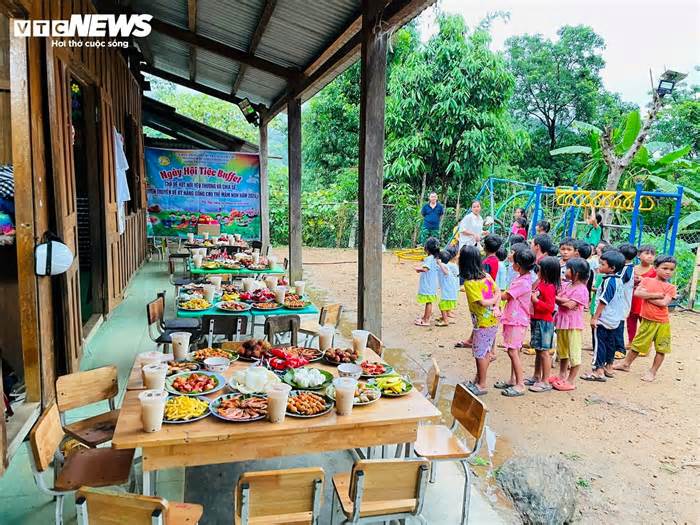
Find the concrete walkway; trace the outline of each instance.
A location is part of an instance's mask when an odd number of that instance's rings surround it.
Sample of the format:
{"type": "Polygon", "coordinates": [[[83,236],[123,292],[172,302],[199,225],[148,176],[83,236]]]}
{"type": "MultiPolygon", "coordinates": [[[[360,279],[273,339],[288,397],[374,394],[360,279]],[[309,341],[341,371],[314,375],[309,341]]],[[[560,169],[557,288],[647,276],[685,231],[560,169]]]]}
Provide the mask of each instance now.
{"type": "MultiPolygon", "coordinates": [[[[348,453],[338,452],[253,462],[167,470],[158,473],[158,494],[174,501],[198,502],[205,506],[203,524],[232,524],[232,493],[241,471],[316,465],[324,467],[328,482],[324,502],[324,514],[321,523],[329,524],[331,479],[333,473],[350,470],[352,463],[348,453]]],[[[81,369],[90,369],[110,364],[116,365],[119,371],[120,401],[135,355],[156,348],[148,337],[145,318],[145,304],[154,298],[158,290],[167,290],[172,301],[172,287],[168,282],[165,262],[154,262],[146,265],[136,274],[128,289],[126,298],[86,344],[81,369]]],[[[0,481],[0,525],[32,525],[53,523],[54,505],[52,498],[40,492],[34,482],[28,460],[28,446],[23,446],[0,481]]],[[[456,465],[448,463],[439,465],[437,482],[429,486],[424,515],[430,524],[459,524],[464,476],[456,465]]],[[[487,499],[477,490],[472,488],[470,524],[499,524],[511,521],[495,511],[487,499]]],[[[103,408],[100,404],[71,412],[68,422],[104,411],[106,403],[103,408]]],[[[65,523],[75,523],[75,507],[71,497],[66,499],[64,514],[65,523]]],[[[168,317],[173,315],[172,302],[169,303],[168,317]]]]}

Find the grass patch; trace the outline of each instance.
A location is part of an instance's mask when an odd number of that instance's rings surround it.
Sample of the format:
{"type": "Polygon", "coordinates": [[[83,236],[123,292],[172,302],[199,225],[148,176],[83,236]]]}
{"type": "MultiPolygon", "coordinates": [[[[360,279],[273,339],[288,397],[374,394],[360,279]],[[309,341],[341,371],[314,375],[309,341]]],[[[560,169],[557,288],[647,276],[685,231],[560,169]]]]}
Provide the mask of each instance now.
{"type": "Polygon", "coordinates": [[[573,461],[578,461],[582,459],[583,458],[579,455],[575,453],[562,453],[563,456],[567,459],[573,461]]]}
{"type": "Polygon", "coordinates": [[[469,459],[469,463],[472,465],[476,466],[485,467],[489,466],[489,461],[478,455],[469,459]]]}
{"type": "Polygon", "coordinates": [[[576,485],[580,488],[586,489],[590,489],[591,487],[591,483],[588,479],[582,478],[578,478],[576,482],[576,485]]]}

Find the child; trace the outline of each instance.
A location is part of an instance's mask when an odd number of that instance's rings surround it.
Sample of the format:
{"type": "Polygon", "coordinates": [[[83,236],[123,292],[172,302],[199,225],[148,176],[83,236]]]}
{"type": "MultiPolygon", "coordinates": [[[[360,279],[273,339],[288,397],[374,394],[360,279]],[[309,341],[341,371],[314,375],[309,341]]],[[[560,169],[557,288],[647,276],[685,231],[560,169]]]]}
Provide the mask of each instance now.
{"type": "Polygon", "coordinates": [[[624,362],[617,364],[614,369],[628,372],[632,363],[638,355],[647,355],[653,342],[656,352],[653,363],[650,369],[641,379],[648,382],[654,381],[657,373],[664,360],[666,354],[671,352],[671,335],[668,306],[676,298],[676,287],[669,282],[676,268],[677,264],[675,257],[660,254],[654,261],[656,276],[643,278],[635,292],[635,296],[643,300],[640,313],[641,323],[631,346],[631,351],[627,353],[624,362]]]}
{"type": "Polygon", "coordinates": [[[560,292],[556,297],[556,302],[559,307],[555,320],[557,339],[557,353],[560,365],[559,376],[553,376],[548,379],[554,389],[562,391],[570,391],[575,389],[575,380],[581,363],[582,341],[582,336],[584,325],[584,309],[589,300],[589,296],[586,284],[590,273],[588,264],[583,258],[572,258],[566,265],[567,282],[561,286],[560,292]]]}
{"type": "Polygon", "coordinates": [[[437,297],[438,275],[437,259],[440,252],[438,239],[431,237],[425,241],[424,250],[427,255],[422,262],[421,266],[416,268],[416,272],[420,273],[417,302],[424,305],[424,309],[423,316],[416,319],[413,323],[418,326],[430,326],[430,321],[432,313],[432,307],[437,297]]]}
{"type": "Polygon", "coordinates": [[[445,327],[449,325],[450,313],[457,307],[457,303],[459,287],[459,270],[457,265],[454,261],[457,256],[456,248],[440,251],[438,262],[438,278],[440,289],[440,296],[439,307],[441,314],[441,318],[436,321],[436,326],[445,327]]]}
{"type": "Polygon", "coordinates": [[[550,236],[546,234],[537,234],[532,240],[532,250],[535,255],[536,261],[538,264],[540,260],[548,255],[552,245],[552,240],[550,236]]]}
{"type": "MultiPolygon", "coordinates": [[[[521,228],[521,223],[518,221],[522,218],[525,219],[526,224],[527,220],[525,209],[521,207],[519,207],[514,210],[514,221],[511,226],[510,233],[513,234],[523,235],[519,231],[521,228]]],[[[523,237],[527,237],[524,234],[523,237]]]]}
{"type": "Polygon", "coordinates": [[[480,252],[476,247],[466,245],[461,248],[459,256],[459,275],[464,281],[464,288],[468,302],[473,326],[472,345],[472,352],[476,362],[476,375],[474,381],[467,383],[467,388],[475,395],[479,396],[487,393],[486,375],[490,362],[489,355],[496,337],[498,329],[497,306],[501,298],[500,291],[489,275],[482,270],[480,252]]]}
{"type": "Polygon", "coordinates": [[[549,222],[545,220],[541,220],[536,223],[536,234],[548,234],[551,228],[551,226],[549,222]]]}
{"type": "Polygon", "coordinates": [[[592,373],[581,376],[583,380],[604,382],[609,378],[614,377],[612,368],[618,335],[618,330],[622,329],[621,322],[626,316],[622,283],[619,275],[625,264],[625,257],[618,251],[613,249],[605,252],[600,258],[598,272],[603,274],[601,285],[597,293],[595,308],[590,322],[594,330],[593,346],[594,350],[594,361],[592,373]]]}
{"type": "Polygon", "coordinates": [[[499,262],[498,267],[497,279],[496,282],[500,290],[506,289],[509,284],[508,277],[508,271],[509,265],[507,261],[508,253],[504,245],[501,245],[496,252],[496,256],[499,262]]]}
{"type": "Polygon", "coordinates": [[[531,294],[531,300],[533,307],[533,313],[530,324],[531,330],[531,340],[530,345],[536,352],[534,376],[524,382],[532,392],[544,392],[549,391],[553,388],[547,381],[550,374],[551,359],[548,351],[553,347],[555,299],[560,285],[560,268],[558,258],[546,256],[542,258],[538,265],[539,269],[536,287],[531,294]]]}
{"type": "MultiPolygon", "coordinates": [[[[638,254],[639,264],[634,267],[634,288],[636,289],[643,278],[652,277],[656,276],[654,265],[654,260],[656,256],[656,250],[654,246],[648,245],[641,245],[638,250],[638,254]]],[[[630,312],[626,322],[628,337],[630,346],[635,337],[639,321],[639,317],[643,300],[635,295],[633,295],[630,312]]]]}
{"type": "Polygon", "coordinates": [[[626,349],[624,341],[624,324],[631,310],[631,306],[634,290],[634,260],[637,255],[637,248],[633,245],[629,243],[625,243],[619,246],[618,250],[622,253],[625,258],[625,265],[620,275],[621,281],[623,288],[624,307],[625,315],[621,323],[623,328],[619,331],[618,338],[616,345],[615,359],[623,359],[626,353],[626,349]]]}
{"type": "Polygon", "coordinates": [[[499,266],[499,262],[496,253],[503,243],[503,239],[499,236],[494,234],[488,234],[483,240],[483,245],[486,256],[482,262],[485,271],[490,274],[495,283],[497,281],[497,277],[499,266]]]}
{"type": "Polygon", "coordinates": [[[508,241],[508,245],[510,246],[514,246],[512,245],[522,243],[525,241],[525,237],[521,235],[513,234],[509,236],[508,241]]]}
{"type": "Polygon", "coordinates": [[[601,214],[597,213],[594,206],[591,206],[590,212],[586,219],[586,223],[589,225],[583,240],[589,244],[596,245],[601,241],[602,235],[602,218],[601,214]]]}
{"type": "Polygon", "coordinates": [[[513,248],[513,268],[518,274],[507,291],[503,293],[503,298],[507,301],[502,317],[504,345],[511,361],[511,370],[510,383],[500,381],[496,383],[495,387],[503,390],[502,395],[509,397],[516,397],[524,395],[525,389],[522,366],[519,355],[527,329],[530,324],[530,311],[532,287],[532,279],[530,273],[535,263],[535,257],[532,251],[527,247],[520,248],[516,244],[513,248]]]}
{"type": "Polygon", "coordinates": [[[514,227],[516,223],[518,227],[514,233],[521,236],[525,239],[527,238],[527,231],[528,225],[527,220],[525,217],[521,217],[517,219],[516,220],[514,225],[514,227]]]}
{"type": "Polygon", "coordinates": [[[561,241],[559,245],[560,266],[561,274],[561,281],[564,282],[566,281],[565,273],[566,275],[566,264],[574,255],[575,245],[576,241],[569,237],[561,241]]]}

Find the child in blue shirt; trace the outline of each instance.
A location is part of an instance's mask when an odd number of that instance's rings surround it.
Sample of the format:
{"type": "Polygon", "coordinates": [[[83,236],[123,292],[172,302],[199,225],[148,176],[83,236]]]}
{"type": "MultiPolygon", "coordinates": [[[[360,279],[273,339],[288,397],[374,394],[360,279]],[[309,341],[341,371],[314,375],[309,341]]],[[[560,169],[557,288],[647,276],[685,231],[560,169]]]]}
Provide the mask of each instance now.
{"type": "Polygon", "coordinates": [[[440,288],[440,296],[439,307],[441,314],[441,318],[437,320],[435,324],[442,327],[448,326],[451,313],[457,306],[457,302],[459,290],[459,269],[457,265],[454,261],[457,256],[457,251],[452,249],[440,251],[438,261],[438,280],[440,288]]]}
{"type": "Polygon", "coordinates": [[[424,311],[422,316],[415,319],[414,324],[418,326],[430,326],[430,322],[433,304],[437,299],[438,283],[438,258],[440,253],[439,242],[435,237],[429,237],[424,244],[424,250],[427,255],[420,266],[416,268],[416,272],[420,273],[417,300],[418,304],[424,305],[424,311]]]}

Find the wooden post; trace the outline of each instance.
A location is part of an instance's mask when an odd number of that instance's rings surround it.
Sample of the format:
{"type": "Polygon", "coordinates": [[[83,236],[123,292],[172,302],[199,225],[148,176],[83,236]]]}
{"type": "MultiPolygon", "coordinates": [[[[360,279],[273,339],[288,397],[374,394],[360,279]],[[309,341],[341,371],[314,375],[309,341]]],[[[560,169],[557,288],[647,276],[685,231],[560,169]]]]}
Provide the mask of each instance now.
{"type": "Polygon", "coordinates": [[[260,166],[260,206],[261,228],[261,239],[264,249],[270,244],[269,204],[268,158],[268,128],[266,122],[261,122],[259,129],[259,144],[260,166]]]}
{"type": "Polygon", "coordinates": [[[358,198],[359,228],[358,279],[358,327],[368,330],[381,338],[382,314],[382,207],[383,197],[384,125],[386,82],[387,36],[380,26],[383,3],[369,0],[362,0],[361,80],[359,164],[359,193],[358,198]]]}
{"type": "Polygon", "coordinates": [[[289,222],[289,269],[290,285],[296,280],[302,279],[302,237],[301,192],[302,158],[301,145],[302,141],[301,120],[301,99],[291,97],[288,101],[288,169],[289,173],[288,188],[288,198],[289,208],[288,212],[289,222]]]}
{"type": "Polygon", "coordinates": [[[688,302],[688,308],[695,311],[695,304],[697,295],[698,281],[700,278],[700,246],[696,250],[695,265],[691,282],[689,295],[688,302]]]}

